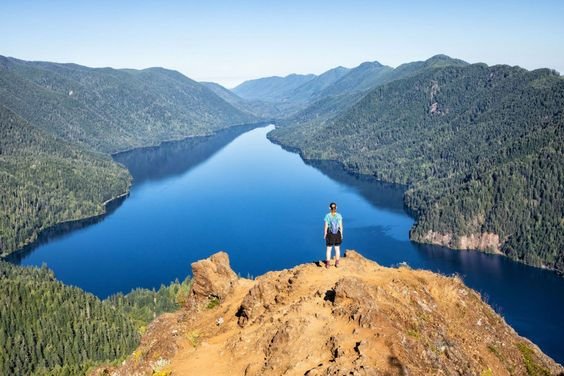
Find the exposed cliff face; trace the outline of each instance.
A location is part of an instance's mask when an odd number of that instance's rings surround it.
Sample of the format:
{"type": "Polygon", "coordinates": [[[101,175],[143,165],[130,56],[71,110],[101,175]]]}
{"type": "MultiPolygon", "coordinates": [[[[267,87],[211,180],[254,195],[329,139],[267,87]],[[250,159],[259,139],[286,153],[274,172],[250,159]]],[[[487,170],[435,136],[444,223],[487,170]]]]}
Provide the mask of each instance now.
{"type": "Polygon", "coordinates": [[[187,307],[177,313],[160,316],[148,330],[140,347],[117,369],[105,369],[110,375],[149,375],[156,371],[166,375],[453,375],[497,375],[562,374],[564,370],[526,339],[518,336],[475,292],[464,285],[460,279],[404,267],[397,269],[382,267],[353,251],[348,251],[339,268],[326,269],[317,263],[306,264],[287,270],[270,272],[254,280],[236,278],[230,268],[226,254],[216,254],[209,259],[193,264],[194,288],[187,307]]]}
{"type": "Polygon", "coordinates": [[[444,246],[455,249],[466,250],[480,250],[495,253],[501,253],[501,242],[498,234],[492,233],[480,233],[467,235],[463,235],[456,237],[448,233],[441,233],[430,230],[422,236],[418,237],[411,237],[416,241],[444,246]]]}

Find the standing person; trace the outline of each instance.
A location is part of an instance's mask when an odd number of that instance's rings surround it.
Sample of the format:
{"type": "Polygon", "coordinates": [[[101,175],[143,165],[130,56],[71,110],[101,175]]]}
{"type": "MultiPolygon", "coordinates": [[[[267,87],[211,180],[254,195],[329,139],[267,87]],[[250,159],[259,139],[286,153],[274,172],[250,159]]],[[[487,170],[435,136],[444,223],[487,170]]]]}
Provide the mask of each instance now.
{"type": "Polygon", "coordinates": [[[324,223],[324,236],[326,243],[326,258],[325,265],[328,269],[331,256],[331,251],[334,246],[335,249],[335,266],[338,268],[340,256],[340,247],[343,237],[343,223],[342,216],[337,211],[337,204],[333,202],[329,204],[330,212],[325,216],[324,223]]]}

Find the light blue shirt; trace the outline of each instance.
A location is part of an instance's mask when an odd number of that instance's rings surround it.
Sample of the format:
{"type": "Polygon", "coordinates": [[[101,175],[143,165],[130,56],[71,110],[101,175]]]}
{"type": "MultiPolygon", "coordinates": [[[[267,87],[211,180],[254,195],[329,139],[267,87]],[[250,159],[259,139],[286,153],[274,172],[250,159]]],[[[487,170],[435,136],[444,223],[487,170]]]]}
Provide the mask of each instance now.
{"type": "Polygon", "coordinates": [[[335,213],[335,215],[332,215],[332,213],[327,213],[324,219],[324,220],[330,230],[331,228],[331,223],[336,220],[337,221],[339,226],[339,231],[342,227],[342,217],[339,213],[335,213]]]}

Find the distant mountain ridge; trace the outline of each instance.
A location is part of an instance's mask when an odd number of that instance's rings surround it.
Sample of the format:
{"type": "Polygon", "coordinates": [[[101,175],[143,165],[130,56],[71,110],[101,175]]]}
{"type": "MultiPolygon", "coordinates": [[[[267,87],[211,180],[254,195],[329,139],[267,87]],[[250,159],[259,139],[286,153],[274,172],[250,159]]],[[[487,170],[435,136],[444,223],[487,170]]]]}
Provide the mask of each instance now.
{"type": "Polygon", "coordinates": [[[461,60],[451,58],[445,55],[435,55],[429,59],[405,64],[393,69],[376,62],[370,62],[364,63],[353,69],[341,79],[321,92],[316,93],[316,98],[305,107],[282,120],[280,124],[302,124],[310,122],[323,122],[350,108],[373,89],[379,86],[420,73],[426,70],[449,66],[464,66],[469,64],[461,60]]]}
{"type": "Polygon", "coordinates": [[[317,96],[321,92],[345,76],[350,72],[349,68],[339,66],[329,70],[296,88],[289,94],[287,99],[291,98],[292,100],[299,101],[309,101],[317,96]]]}
{"type": "Polygon", "coordinates": [[[258,121],[255,116],[237,109],[216,95],[206,87],[177,72],[161,68],[150,68],[142,70],[101,68],[90,68],[74,64],[63,64],[44,62],[29,62],[7,57],[0,57],[0,103],[19,115],[34,126],[45,130],[63,139],[105,152],[115,152],[131,148],[158,144],[162,141],[206,134],[233,125],[258,121]]]}
{"type": "Polygon", "coordinates": [[[317,97],[323,97],[337,95],[341,95],[346,93],[362,91],[370,89],[379,84],[387,74],[393,70],[393,68],[383,65],[376,61],[374,62],[365,62],[350,71],[330,86],[326,88],[317,95],[317,97]]]}
{"type": "Polygon", "coordinates": [[[304,75],[291,74],[285,77],[275,76],[246,81],[231,90],[244,99],[260,99],[275,102],[284,102],[307,103],[323,97],[343,94],[350,91],[362,91],[370,88],[380,80],[385,73],[393,69],[376,62],[366,62],[352,69],[339,66],[329,70],[317,76],[312,74],[304,75]]]}
{"type": "Polygon", "coordinates": [[[404,64],[394,69],[375,61],[362,63],[354,68],[337,67],[329,70],[318,76],[314,75],[291,75],[284,77],[269,77],[246,81],[232,90],[232,92],[247,100],[266,100],[280,107],[278,119],[285,123],[302,123],[308,120],[317,119],[325,119],[349,107],[365,94],[380,85],[415,74],[422,70],[450,66],[458,66],[469,65],[466,62],[443,55],[435,55],[427,60],[404,64]],[[305,81],[301,85],[299,80],[305,81]]]}
{"type": "Polygon", "coordinates": [[[278,118],[283,116],[283,112],[278,104],[257,100],[245,100],[230,90],[214,82],[199,82],[231,105],[238,109],[251,115],[265,120],[278,118]]]}
{"type": "Polygon", "coordinates": [[[308,81],[315,79],[316,75],[312,74],[305,75],[295,74],[291,74],[285,77],[275,76],[246,81],[231,90],[242,98],[249,100],[261,100],[269,102],[283,101],[288,95],[291,92],[308,81]]]}

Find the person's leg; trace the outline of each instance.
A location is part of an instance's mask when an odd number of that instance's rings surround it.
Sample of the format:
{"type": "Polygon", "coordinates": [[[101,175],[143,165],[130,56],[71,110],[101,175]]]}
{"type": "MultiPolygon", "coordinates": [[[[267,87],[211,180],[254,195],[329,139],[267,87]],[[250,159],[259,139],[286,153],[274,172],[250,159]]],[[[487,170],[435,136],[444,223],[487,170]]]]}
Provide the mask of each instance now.
{"type": "Polygon", "coordinates": [[[338,266],[340,257],[340,245],[336,245],[335,248],[335,266],[338,266]]]}
{"type": "Polygon", "coordinates": [[[326,268],[327,266],[328,268],[331,257],[331,250],[332,246],[327,246],[326,251],[326,262],[325,260],[326,268]]]}

